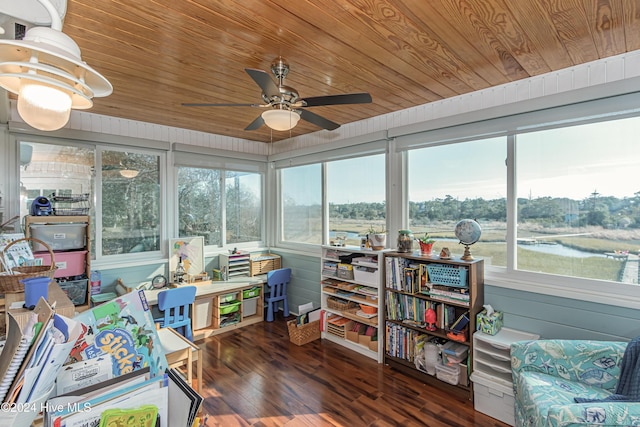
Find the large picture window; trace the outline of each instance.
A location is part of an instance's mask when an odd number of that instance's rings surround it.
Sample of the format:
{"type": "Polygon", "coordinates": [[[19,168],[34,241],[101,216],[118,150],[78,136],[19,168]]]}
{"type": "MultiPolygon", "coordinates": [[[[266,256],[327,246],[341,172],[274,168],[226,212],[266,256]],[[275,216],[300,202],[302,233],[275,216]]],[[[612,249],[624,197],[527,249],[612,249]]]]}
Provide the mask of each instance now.
{"type": "Polygon", "coordinates": [[[378,232],[386,231],[386,189],[385,158],[384,154],[327,162],[327,198],[329,209],[329,242],[356,246],[360,245],[360,238],[365,235],[371,230],[378,232]]]}
{"type": "Polygon", "coordinates": [[[638,283],[638,265],[640,246],[640,185],[635,179],[640,167],[640,157],[637,146],[637,136],[640,132],[640,118],[636,117],[541,131],[517,135],[516,145],[517,219],[517,269],[522,270],[627,283],[638,283]]]}
{"type": "Polygon", "coordinates": [[[281,170],[280,184],[281,202],[281,221],[282,239],[286,242],[314,244],[322,244],[322,171],[320,162],[315,164],[285,168],[281,170]]]}
{"type": "Polygon", "coordinates": [[[160,164],[161,154],[156,154],[108,149],[86,145],[64,145],[23,141],[19,144],[22,156],[25,160],[20,169],[20,213],[22,217],[29,214],[30,206],[36,197],[43,196],[51,199],[55,196],[88,195],[87,200],[80,205],[66,205],[59,213],[82,214],[91,215],[91,249],[92,257],[160,251],[160,164]],[[98,215],[95,209],[96,205],[101,208],[98,215]],[[95,188],[97,182],[100,186],[99,190],[95,188]]]}
{"type": "Polygon", "coordinates": [[[505,161],[507,153],[507,137],[500,137],[411,150],[408,154],[408,182],[409,226],[415,237],[423,237],[425,232],[435,239],[434,250],[437,254],[443,247],[447,247],[455,254],[460,254],[463,249],[455,238],[454,231],[456,222],[466,218],[477,219],[483,230],[481,239],[471,250],[481,254],[487,264],[506,266],[507,197],[507,178],[505,161]]]}
{"type": "Polygon", "coordinates": [[[262,241],[262,175],[258,173],[231,171],[192,167],[177,167],[179,237],[196,236],[204,236],[206,246],[222,246],[262,241]]]}
{"type": "Polygon", "coordinates": [[[156,251],[160,250],[160,155],[107,150],[102,153],[102,228],[102,255],[110,255],[156,251]]]}

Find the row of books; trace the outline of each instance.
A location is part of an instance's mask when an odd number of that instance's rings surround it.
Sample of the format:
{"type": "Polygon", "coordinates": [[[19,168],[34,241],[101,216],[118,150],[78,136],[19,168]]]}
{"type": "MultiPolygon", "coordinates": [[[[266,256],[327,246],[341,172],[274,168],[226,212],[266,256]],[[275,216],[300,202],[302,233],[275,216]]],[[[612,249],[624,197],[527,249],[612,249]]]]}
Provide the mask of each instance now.
{"type": "Polygon", "coordinates": [[[425,319],[425,312],[429,306],[429,302],[427,300],[408,295],[396,293],[397,292],[386,291],[386,318],[392,320],[398,320],[409,319],[414,321],[419,324],[423,324],[425,319]]]}
{"type": "Polygon", "coordinates": [[[425,335],[413,329],[406,328],[401,325],[389,322],[387,322],[385,331],[386,341],[386,355],[402,359],[412,363],[414,362],[416,348],[416,342],[424,337],[425,335]]]}
{"type": "Polygon", "coordinates": [[[468,287],[449,286],[430,283],[429,279],[428,264],[422,263],[416,263],[411,260],[401,257],[385,257],[386,269],[386,287],[398,291],[414,294],[420,293],[434,299],[441,301],[457,303],[463,305],[469,305],[469,292],[468,287]]]}
{"type": "Polygon", "coordinates": [[[440,329],[449,330],[457,319],[461,316],[456,311],[456,307],[445,303],[430,302],[422,298],[390,291],[386,291],[386,318],[390,320],[402,321],[417,327],[426,327],[425,315],[426,311],[431,306],[436,312],[436,327],[440,329]]]}

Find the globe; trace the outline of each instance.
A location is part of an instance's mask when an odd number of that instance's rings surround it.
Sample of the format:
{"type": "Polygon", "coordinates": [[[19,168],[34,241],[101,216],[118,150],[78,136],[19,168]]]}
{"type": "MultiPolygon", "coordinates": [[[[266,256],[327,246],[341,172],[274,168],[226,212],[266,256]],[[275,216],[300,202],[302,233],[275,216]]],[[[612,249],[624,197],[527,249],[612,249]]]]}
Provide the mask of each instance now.
{"type": "Polygon", "coordinates": [[[465,245],[465,250],[464,255],[460,258],[463,260],[473,260],[469,250],[469,246],[475,243],[480,239],[482,230],[478,222],[472,219],[463,219],[458,222],[455,227],[455,235],[459,240],[461,244],[465,245]]]}

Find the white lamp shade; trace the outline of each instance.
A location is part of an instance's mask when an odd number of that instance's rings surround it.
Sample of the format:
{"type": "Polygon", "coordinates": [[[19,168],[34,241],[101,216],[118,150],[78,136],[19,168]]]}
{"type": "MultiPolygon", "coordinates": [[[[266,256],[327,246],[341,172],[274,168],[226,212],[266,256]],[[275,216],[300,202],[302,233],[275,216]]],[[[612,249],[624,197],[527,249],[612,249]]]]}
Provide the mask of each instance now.
{"type": "Polygon", "coordinates": [[[51,131],[60,129],[68,122],[70,115],[72,101],[70,95],[57,88],[45,85],[32,83],[28,81],[20,87],[18,97],[17,108],[20,115],[27,124],[37,129],[45,131],[51,131]]]}
{"type": "Polygon", "coordinates": [[[272,129],[278,131],[286,131],[291,129],[296,126],[300,118],[300,115],[294,111],[282,109],[274,109],[263,112],[261,115],[266,125],[272,129]]]}
{"type": "Polygon", "coordinates": [[[119,173],[124,177],[128,179],[130,179],[134,178],[138,176],[139,172],[138,170],[127,169],[124,169],[119,171],[119,173]]]}
{"type": "Polygon", "coordinates": [[[87,109],[93,106],[92,98],[106,96],[112,93],[113,88],[109,81],[82,61],[79,47],[71,38],[56,29],[44,27],[35,27],[28,30],[23,40],[14,40],[0,39],[0,86],[18,96],[18,112],[25,122],[40,130],[57,130],[66,124],[70,115],[70,109],[87,109]]]}

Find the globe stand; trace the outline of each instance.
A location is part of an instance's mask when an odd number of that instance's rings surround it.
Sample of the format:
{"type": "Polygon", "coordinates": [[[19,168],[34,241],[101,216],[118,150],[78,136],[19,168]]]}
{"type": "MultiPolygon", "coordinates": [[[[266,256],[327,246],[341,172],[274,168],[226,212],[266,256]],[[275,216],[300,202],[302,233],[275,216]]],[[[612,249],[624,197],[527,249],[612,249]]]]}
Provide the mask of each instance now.
{"type": "Polygon", "coordinates": [[[470,245],[466,245],[465,243],[465,248],[462,258],[461,256],[461,260],[467,261],[471,261],[475,259],[474,258],[471,254],[469,248],[470,245]]]}

